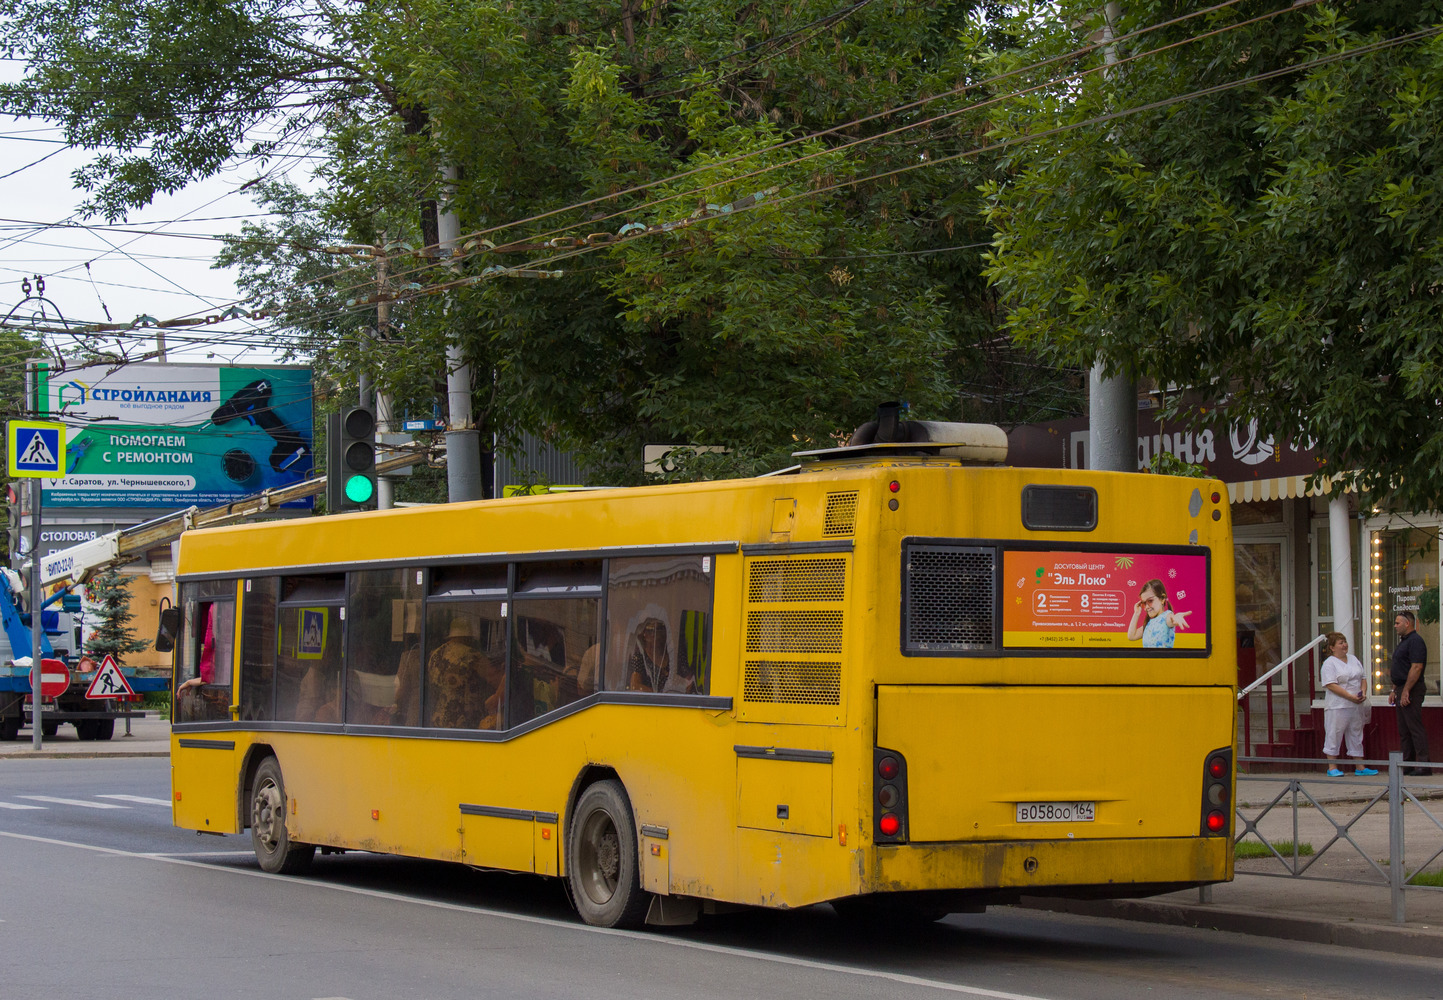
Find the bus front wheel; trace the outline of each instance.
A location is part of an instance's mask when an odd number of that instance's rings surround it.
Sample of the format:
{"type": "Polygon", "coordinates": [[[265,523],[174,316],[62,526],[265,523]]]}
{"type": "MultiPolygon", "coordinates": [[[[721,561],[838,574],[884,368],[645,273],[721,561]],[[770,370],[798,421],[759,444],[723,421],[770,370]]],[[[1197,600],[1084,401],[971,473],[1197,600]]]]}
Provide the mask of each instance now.
{"type": "Polygon", "coordinates": [[[649,894],[641,888],[636,830],[629,801],[621,784],[613,780],[604,780],[591,785],[582,793],[574,812],[568,844],[568,877],[576,910],[587,924],[608,927],[639,927],[644,921],[650,900],[649,894]]]}
{"type": "Polygon", "coordinates": [[[286,798],[280,766],[274,757],[269,757],[257,768],[251,798],[251,831],[253,848],[261,868],[270,873],[297,874],[309,868],[314,856],[315,846],[292,841],[285,826],[286,798]]]}

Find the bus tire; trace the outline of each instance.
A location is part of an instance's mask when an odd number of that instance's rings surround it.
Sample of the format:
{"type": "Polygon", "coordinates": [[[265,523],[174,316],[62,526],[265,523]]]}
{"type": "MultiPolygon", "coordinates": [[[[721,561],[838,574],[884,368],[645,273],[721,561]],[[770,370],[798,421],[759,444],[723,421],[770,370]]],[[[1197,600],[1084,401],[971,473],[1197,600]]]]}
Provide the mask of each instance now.
{"type": "Polygon", "coordinates": [[[630,804],[622,785],[616,780],[602,780],[587,787],[580,797],[574,810],[567,852],[568,876],[573,904],[583,921],[594,926],[632,928],[642,926],[648,909],[651,895],[641,888],[637,834],[630,804]]]}
{"type": "Polygon", "coordinates": [[[291,841],[285,822],[287,801],[280,766],[275,757],[268,757],[257,768],[252,788],[250,822],[253,848],[261,868],[266,872],[280,874],[297,874],[309,869],[315,853],[315,845],[291,841]]]}

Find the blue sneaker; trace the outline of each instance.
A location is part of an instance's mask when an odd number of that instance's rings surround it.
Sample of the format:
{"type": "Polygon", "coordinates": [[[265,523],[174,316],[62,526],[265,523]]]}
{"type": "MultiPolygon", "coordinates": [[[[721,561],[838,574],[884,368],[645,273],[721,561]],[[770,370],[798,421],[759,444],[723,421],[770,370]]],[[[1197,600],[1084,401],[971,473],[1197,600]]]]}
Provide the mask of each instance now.
{"type": "Polygon", "coordinates": [[[1358,776],[1374,776],[1380,772],[1375,769],[1364,767],[1355,768],[1354,774],[1358,776]]]}
{"type": "Polygon", "coordinates": [[[1342,776],[1343,772],[1337,768],[1328,768],[1327,775],[1331,777],[1335,777],[1342,776]]]}

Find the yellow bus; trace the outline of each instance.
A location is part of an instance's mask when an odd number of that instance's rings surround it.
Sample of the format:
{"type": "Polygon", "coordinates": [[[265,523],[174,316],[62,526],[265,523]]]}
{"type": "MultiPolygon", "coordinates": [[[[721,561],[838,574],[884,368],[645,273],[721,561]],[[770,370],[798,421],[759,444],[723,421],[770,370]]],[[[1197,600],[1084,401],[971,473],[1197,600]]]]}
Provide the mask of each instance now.
{"type": "Polygon", "coordinates": [[[805,455],[796,470],[753,479],[513,498],[190,531],[181,539],[177,580],[184,623],[176,654],[172,751],[174,824],[192,830],[250,836],[262,869],[300,873],[319,850],[383,852],[565,878],[581,918],[592,924],[680,923],[733,904],[787,908],[832,901],[839,912],[931,917],[1036,895],[1129,898],[1231,879],[1235,651],[1231,527],[1222,484],[1203,479],[1004,467],[1005,434],[979,425],[930,425],[933,442],[860,445],[805,455]]]}

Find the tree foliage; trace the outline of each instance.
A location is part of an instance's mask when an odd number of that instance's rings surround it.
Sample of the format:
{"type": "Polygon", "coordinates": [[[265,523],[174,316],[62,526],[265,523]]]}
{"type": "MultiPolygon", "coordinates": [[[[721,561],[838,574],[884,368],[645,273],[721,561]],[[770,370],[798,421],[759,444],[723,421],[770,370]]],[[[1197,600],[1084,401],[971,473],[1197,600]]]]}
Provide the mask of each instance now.
{"type": "MultiPolygon", "coordinates": [[[[1081,365],[1101,356],[1111,370],[1210,393],[1280,437],[1315,441],[1332,473],[1349,472],[1374,496],[1411,509],[1443,509],[1443,341],[1439,293],[1443,286],[1443,90],[1443,3],[1386,1],[1294,6],[1284,0],[1251,0],[1122,43],[1116,69],[1046,86],[996,121],[999,139],[1060,130],[1016,150],[1001,182],[988,187],[989,215],[999,238],[987,272],[1011,306],[1007,324],[1017,338],[1059,361],[1081,365]]],[[[1013,28],[1026,39],[1016,63],[1075,48],[1100,28],[1097,4],[1065,2],[1047,5],[1053,17],[1020,19],[1013,28]]],[[[1119,34],[1160,23],[1194,8],[1174,0],[1127,3],[1119,34]]]]}
{"type": "Polygon", "coordinates": [[[94,620],[91,631],[87,651],[99,657],[112,655],[118,664],[123,666],[125,654],[146,650],[152,644],[144,639],[137,639],[132,624],[135,616],[130,609],[131,596],[128,585],[132,577],[125,576],[114,567],[109,567],[95,576],[86,586],[94,620]]]}
{"type": "Polygon", "coordinates": [[[7,0],[10,46],[33,59],[30,77],[0,94],[10,106],[61,118],[73,142],[116,145],[79,176],[98,212],[114,215],[239,158],[273,164],[301,137],[320,164],[314,195],[265,177],[256,190],[280,221],[251,225],[226,253],[251,293],[283,303],[288,345],[342,383],[364,370],[406,405],[427,410],[444,371],[445,343],[455,338],[478,374],[474,403],[484,430],[507,442],[526,429],[576,451],[604,482],[638,480],[643,443],[699,443],[729,450],[690,468],[702,475],[775,468],[794,449],[825,444],[869,417],[878,400],[906,398],[920,417],[1019,418],[1076,395],[1072,377],[1032,369],[1002,341],[996,295],[982,276],[979,247],[989,239],[977,191],[993,164],[966,157],[932,167],[928,161],[975,146],[986,120],[966,109],[992,68],[984,42],[1003,5],[985,0],[738,3],[450,2],[286,4],[271,0],[102,0],[84,5],[54,0],[7,0]],[[376,290],[375,264],[325,251],[329,244],[376,244],[384,236],[397,302],[388,339],[367,338],[375,313],[355,304],[376,290]],[[435,209],[449,202],[469,239],[451,261],[435,253],[435,209]],[[495,266],[564,271],[558,279],[494,276],[495,266]],[[610,235],[601,245],[544,247],[546,239],[610,235]],[[467,279],[447,296],[417,296],[425,288],[467,279]],[[460,169],[453,189],[442,184],[446,166],[460,169]],[[618,232],[673,227],[618,241],[618,232]],[[88,109],[85,95],[104,88],[105,99],[88,109]]]}

